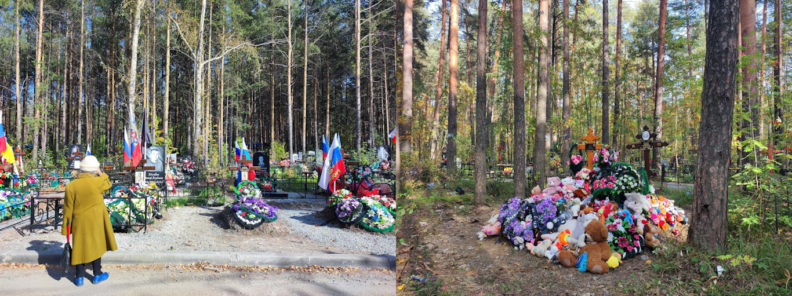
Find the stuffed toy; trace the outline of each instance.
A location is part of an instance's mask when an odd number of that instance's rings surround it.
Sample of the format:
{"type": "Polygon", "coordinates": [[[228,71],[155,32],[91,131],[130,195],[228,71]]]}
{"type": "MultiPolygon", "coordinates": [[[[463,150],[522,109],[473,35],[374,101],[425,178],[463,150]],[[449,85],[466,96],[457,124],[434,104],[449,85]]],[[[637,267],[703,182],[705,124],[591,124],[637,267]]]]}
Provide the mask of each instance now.
{"type": "MultiPolygon", "coordinates": [[[[604,224],[598,220],[593,220],[585,227],[586,237],[591,240],[582,248],[578,252],[581,256],[585,256],[585,270],[592,273],[599,274],[603,274],[609,272],[609,267],[606,261],[610,259],[612,253],[610,247],[607,242],[608,231],[604,224]]],[[[565,250],[559,253],[558,257],[560,263],[564,266],[571,267],[571,262],[575,262],[579,269],[581,267],[577,256],[576,258],[573,252],[565,250]]]]}
{"type": "Polygon", "coordinates": [[[561,183],[561,179],[558,177],[549,177],[551,178],[547,178],[547,186],[542,192],[546,194],[547,196],[551,196],[562,191],[561,183]]]}
{"type": "Polygon", "coordinates": [[[482,226],[480,231],[477,234],[479,240],[483,240],[487,236],[491,236],[500,234],[501,227],[501,223],[498,219],[499,214],[495,213],[488,221],[486,225],[482,226]]]}
{"type": "Polygon", "coordinates": [[[527,249],[534,255],[541,257],[546,256],[546,254],[552,245],[552,240],[546,239],[545,239],[535,246],[531,243],[527,243],[525,244],[527,249]]]}
{"type": "Polygon", "coordinates": [[[619,253],[615,252],[614,251],[611,255],[611,256],[606,262],[610,269],[611,268],[616,268],[620,265],[621,261],[621,256],[619,253]]]}
{"type": "Polygon", "coordinates": [[[651,202],[645,195],[638,193],[626,193],[625,196],[626,198],[624,203],[624,207],[629,210],[634,214],[638,215],[645,211],[649,212],[652,206],[651,202]]]}
{"type": "Polygon", "coordinates": [[[659,246],[659,241],[653,227],[649,224],[645,224],[643,227],[643,233],[644,239],[646,246],[650,247],[651,248],[655,248],[659,246]]]}

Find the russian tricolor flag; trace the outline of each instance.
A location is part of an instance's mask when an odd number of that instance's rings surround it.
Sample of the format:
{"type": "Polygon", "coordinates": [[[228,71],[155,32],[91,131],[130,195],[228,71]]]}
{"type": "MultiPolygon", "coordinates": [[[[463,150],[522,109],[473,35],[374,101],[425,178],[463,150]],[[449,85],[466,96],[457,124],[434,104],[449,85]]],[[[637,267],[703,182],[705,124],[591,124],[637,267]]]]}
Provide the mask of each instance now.
{"type": "Polygon", "coordinates": [[[327,155],[329,151],[329,149],[326,137],[324,134],[322,137],[322,146],[323,158],[323,162],[327,157],[327,155]]]}
{"type": "MultiPolygon", "coordinates": [[[[335,181],[346,172],[340,145],[340,138],[336,133],[333,142],[329,149],[328,157],[325,158],[324,166],[322,171],[322,175],[319,181],[319,186],[325,190],[329,190],[329,184],[337,182],[335,181]]],[[[331,191],[335,192],[335,187],[331,191]]]]}

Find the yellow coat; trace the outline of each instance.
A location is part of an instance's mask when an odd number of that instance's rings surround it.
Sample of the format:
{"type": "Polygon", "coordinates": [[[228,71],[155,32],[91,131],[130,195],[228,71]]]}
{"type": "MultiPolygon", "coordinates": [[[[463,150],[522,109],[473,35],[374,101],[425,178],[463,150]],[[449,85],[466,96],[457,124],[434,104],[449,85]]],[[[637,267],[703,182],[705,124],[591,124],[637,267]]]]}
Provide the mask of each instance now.
{"type": "MultiPolygon", "coordinates": [[[[76,265],[91,262],[99,258],[108,250],[112,251],[118,250],[109,216],[103,197],[103,193],[110,189],[112,185],[107,174],[96,176],[92,174],[82,173],[78,178],[66,186],[64,211],[63,219],[71,222],[71,231],[73,235],[71,264],[76,265]]],[[[66,235],[66,228],[63,227],[62,235],[66,235]]]]}

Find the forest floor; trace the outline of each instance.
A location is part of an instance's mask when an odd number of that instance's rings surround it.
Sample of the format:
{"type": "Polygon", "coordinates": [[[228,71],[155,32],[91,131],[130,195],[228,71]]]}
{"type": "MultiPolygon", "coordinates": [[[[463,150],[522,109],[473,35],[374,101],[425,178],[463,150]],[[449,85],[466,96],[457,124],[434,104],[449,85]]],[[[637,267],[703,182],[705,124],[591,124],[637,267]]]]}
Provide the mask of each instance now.
{"type": "MultiPolygon", "coordinates": [[[[511,244],[501,237],[491,237],[479,240],[476,234],[507,197],[490,196],[487,202],[488,208],[473,208],[471,194],[458,195],[440,189],[409,194],[400,205],[412,208],[412,213],[402,219],[397,234],[397,285],[399,295],[595,295],[670,295],[719,294],[735,285],[751,286],[743,284],[750,278],[734,275],[745,270],[738,267],[730,267],[721,277],[713,276],[717,265],[727,266],[728,262],[716,260],[710,256],[700,254],[685,245],[688,225],[677,225],[680,235],[673,235],[670,230],[661,232],[662,247],[624,261],[619,267],[602,276],[580,272],[572,268],[566,268],[530,254],[526,250],[516,251],[511,244]],[[425,277],[425,282],[413,279],[413,275],[425,277]]],[[[677,204],[686,210],[689,220],[691,215],[692,198],[683,194],[688,188],[666,190],[671,195],[678,197],[677,204]]],[[[497,185],[488,187],[488,192],[497,189],[497,185]]],[[[469,193],[473,188],[465,188],[469,193]]]]}

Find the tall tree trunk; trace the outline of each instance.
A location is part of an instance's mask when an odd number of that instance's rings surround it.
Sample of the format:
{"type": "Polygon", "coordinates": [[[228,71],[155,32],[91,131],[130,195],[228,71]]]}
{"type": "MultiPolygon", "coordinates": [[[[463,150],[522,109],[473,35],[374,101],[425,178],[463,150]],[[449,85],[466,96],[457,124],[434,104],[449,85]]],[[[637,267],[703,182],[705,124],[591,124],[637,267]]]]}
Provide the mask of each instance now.
{"type": "Polygon", "coordinates": [[[20,146],[25,142],[22,136],[22,109],[21,82],[20,59],[20,29],[19,12],[20,0],[15,0],[14,6],[15,10],[14,16],[15,20],[15,52],[16,56],[15,61],[15,86],[16,108],[16,113],[15,140],[20,146]]]}
{"type": "MultiPolygon", "coordinates": [[[[225,110],[224,77],[224,64],[225,64],[222,60],[220,63],[220,71],[218,76],[219,86],[219,101],[218,108],[219,106],[218,119],[218,152],[220,156],[221,162],[224,166],[227,164],[226,160],[227,150],[225,147],[225,139],[224,124],[225,120],[224,116],[225,110]]],[[[221,31],[220,37],[224,48],[225,46],[225,22],[222,22],[221,31]]]]}
{"type": "Polygon", "coordinates": [[[293,50],[291,32],[292,32],[291,15],[291,0],[287,0],[287,11],[288,15],[287,19],[288,27],[288,38],[287,42],[288,46],[287,78],[287,91],[288,113],[289,147],[289,159],[291,160],[294,151],[293,148],[294,137],[293,136],[293,105],[292,82],[292,60],[293,50]]]}
{"type": "Polygon", "coordinates": [[[308,56],[308,13],[307,0],[304,0],[304,14],[305,12],[304,21],[304,47],[303,88],[303,106],[302,111],[303,115],[302,124],[302,147],[303,157],[307,157],[306,145],[307,133],[307,85],[308,81],[307,78],[308,56]]]}
{"type": "MultiPolygon", "coordinates": [[[[466,68],[466,75],[468,87],[473,88],[474,86],[473,81],[475,73],[474,72],[474,67],[471,63],[471,57],[470,50],[471,44],[470,39],[473,34],[470,32],[468,23],[467,19],[468,14],[463,16],[463,21],[465,32],[465,46],[466,68]]],[[[468,110],[469,115],[468,116],[469,121],[470,133],[471,145],[475,147],[476,140],[475,131],[475,96],[471,98],[468,110]]],[[[463,1],[462,6],[467,7],[467,3],[463,1]]],[[[467,9],[463,10],[467,12],[467,9]]]]}
{"type": "Polygon", "coordinates": [[[373,8],[373,1],[370,0],[368,10],[369,25],[368,42],[368,53],[369,75],[369,89],[370,93],[369,116],[369,147],[374,150],[375,147],[375,119],[374,114],[375,110],[374,91],[373,57],[374,35],[375,30],[373,8]]]}
{"type": "Polygon", "coordinates": [[[536,184],[543,187],[546,181],[547,172],[545,144],[547,140],[546,135],[547,127],[546,106],[548,98],[548,91],[550,83],[547,71],[542,70],[550,67],[549,62],[549,44],[548,40],[549,30],[549,21],[550,5],[549,0],[539,0],[539,25],[541,32],[539,39],[539,56],[538,91],[536,107],[536,124],[534,148],[534,171],[537,177],[536,184]]]}
{"type": "MultiPolygon", "coordinates": [[[[33,101],[35,112],[35,120],[38,124],[39,119],[41,116],[41,108],[38,106],[43,99],[41,98],[44,87],[42,86],[43,82],[42,72],[43,54],[43,34],[44,12],[43,13],[44,5],[43,0],[39,0],[38,32],[37,37],[36,53],[35,76],[35,86],[34,101],[33,101]]],[[[33,151],[33,165],[38,164],[38,155],[40,128],[37,123],[35,126],[34,124],[33,151]]]]}
{"type": "Polygon", "coordinates": [[[499,117],[494,116],[495,93],[497,88],[496,83],[498,75],[499,60],[501,53],[501,43],[503,35],[503,24],[507,1],[503,0],[501,5],[501,9],[499,13],[498,22],[498,29],[494,51],[494,55],[492,61],[491,76],[488,80],[488,97],[494,100],[489,101],[487,106],[488,110],[487,117],[488,117],[487,126],[488,142],[494,142],[495,138],[495,134],[493,131],[493,126],[494,122],[499,121],[499,117]]]}
{"type": "Polygon", "coordinates": [[[609,83],[609,35],[608,0],[602,0],[603,11],[602,48],[602,78],[601,82],[602,86],[602,116],[601,120],[602,124],[602,134],[601,139],[604,144],[609,144],[609,83]]]}
{"type": "Polygon", "coordinates": [[[438,57],[438,68],[436,74],[435,97],[432,115],[429,121],[431,128],[430,159],[434,161],[438,157],[437,149],[440,145],[439,132],[440,108],[442,100],[443,78],[444,63],[446,34],[446,13],[447,9],[446,4],[446,0],[441,0],[441,16],[440,45],[438,57]]]}
{"type": "Polygon", "coordinates": [[[526,155],[525,151],[526,147],[525,140],[526,127],[525,120],[525,91],[524,80],[525,68],[523,46],[523,23],[522,0],[513,0],[512,9],[513,43],[513,59],[514,63],[513,72],[514,106],[514,139],[513,143],[514,147],[514,176],[515,196],[521,197],[525,197],[526,175],[525,176],[526,155]]]}
{"type": "MultiPolygon", "coordinates": [[[[169,16],[166,29],[166,49],[165,53],[166,57],[165,72],[165,79],[163,105],[163,132],[165,148],[166,153],[168,153],[168,149],[172,142],[170,138],[169,123],[169,110],[170,104],[169,99],[171,63],[170,60],[170,53],[171,47],[170,43],[171,29],[171,19],[169,16]]],[[[165,14],[170,15],[170,0],[168,3],[165,14]]],[[[222,139],[222,122],[221,122],[219,135],[219,139],[222,139]]],[[[222,117],[222,102],[221,104],[221,119],[222,117]]],[[[223,155],[221,150],[221,155],[223,155]]]]}
{"type": "Polygon", "coordinates": [[[83,86],[84,83],[83,78],[84,77],[83,66],[84,62],[83,61],[85,41],[84,37],[85,33],[84,28],[85,27],[84,22],[85,17],[84,14],[84,1],[81,1],[81,10],[80,33],[80,54],[78,84],[78,101],[77,134],[78,132],[77,141],[78,144],[82,144],[83,109],[85,108],[83,86]]]}
{"type": "MultiPolygon", "coordinates": [[[[759,139],[765,139],[765,102],[766,80],[765,72],[766,62],[766,55],[767,27],[767,12],[769,0],[764,0],[763,5],[761,49],[760,60],[759,78],[760,80],[760,91],[758,92],[759,100],[759,121],[758,125],[759,129],[759,139]]],[[[690,44],[688,44],[688,45],[690,49],[690,44]]]]}
{"type": "Polygon", "coordinates": [[[361,47],[361,42],[360,5],[361,7],[360,0],[355,0],[355,27],[356,49],[355,79],[356,109],[356,150],[359,154],[361,152],[362,136],[361,97],[360,92],[361,84],[360,80],[361,70],[361,59],[360,55],[361,47]]]}
{"type": "Polygon", "coordinates": [[[776,59],[774,63],[773,76],[774,74],[775,83],[773,91],[776,95],[774,102],[773,113],[774,113],[772,121],[773,122],[773,139],[772,143],[777,144],[781,144],[783,137],[783,132],[781,124],[783,121],[783,112],[781,107],[782,101],[782,93],[783,87],[781,73],[783,57],[782,45],[783,37],[783,20],[781,12],[781,0],[776,0],[775,5],[776,32],[775,39],[775,49],[776,59]]]}
{"type": "MultiPolygon", "coordinates": [[[[69,75],[68,68],[70,57],[69,44],[71,30],[66,30],[66,34],[64,47],[65,55],[63,66],[62,96],[63,106],[61,116],[61,139],[64,139],[65,133],[66,111],[66,106],[68,103],[68,80],[69,75]]],[[[69,143],[62,143],[68,147],[69,143]]]]}
{"type": "MultiPolygon", "coordinates": [[[[740,0],[740,10],[739,14],[741,26],[740,27],[742,39],[740,41],[744,50],[744,57],[750,60],[746,63],[743,69],[743,86],[742,90],[743,96],[743,112],[748,112],[750,109],[750,119],[744,119],[742,123],[743,132],[753,139],[758,140],[757,136],[758,124],[758,100],[757,95],[758,91],[757,78],[758,63],[756,55],[756,35],[755,31],[756,19],[756,4],[755,0],[740,0]]],[[[744,161],[748,163],[753,163],[752,157],[745,157],[744,161]]]]}
{"type": "Polygon", "coordinates": [[[569,152],[571,144],[571,128],[569,123],[569,119],[571,115],[570,77],[570,58],[569,35],[569,27],[571,24],[569,18],[569,4],[570,0],[563,0],[563,12],[565,21],[563,31],[563,79],[562,92],[563,100],[562,113],[563,129],[561,159],[561,165],[567,164],[570,160],[569,152]]]}
{"type": "Polygon", "coordinates": [[[450,5],[449,51],[449,101],[448,108],[447,163],[446,163],[449,175],[454,176],[456,173],[456,157],[457,149],[456,145],[457,137],[457,105],[458,83],[458,48],[459,44],[458,40],[459,18],[459,0],[451,0],[450,5]]]}
{"type": "Polygon", "coordinates": [[[619,148],[618,143],[619,145],[618,139],[620,132],[621,125],[620,120],[620,88],[621,78],[620,74],[621,66],[621,50],[622,28],[622,0],[617,0],[617,24],[616,41],[615,58],[614,91],[614,126],[611,144],[615,149],[619,148]]]}
{"type": "Polygon", "coordinates": [[[400,115],[398,118],[398,131],[396,155],[396,171],[402,176],[400,168],[401,164],[401,153],[407,154],[411,153],[411,132],[413,112],[412,108],[413,98],[413,75],[412,71],[413,67],[413,0],[405,0],[404,5],[403,26],[403,40],[402,95],[400,115]]]}
{"type": "Polygon", "coordinates": [[[486,189],[487,159],[486,160],[488,118],[487,113],[487,51],[487,0],[479,0],[478,5],[477,57],[476,68],[476,136],[475,163],[475,168],[474,203],[480,206],[485,204],[487,198],[486,189]]]}
{"type": "Polygon", "coordinates": [[[330,84],[329,65],[326,65],[326,72],[325,76],[326,88],[326,98],[325,121],[325,134],[327,137],[327,141],[332,141],[330,138],[330,102],[330,84]]]}
{"type": "Polygon", "coordinates": [[[737,49],[738,0],[711,1],[710,8],[709,25],[707,29],[705,66],[702,96],[702,110],[699,134],[708,136],[699,137],[697,164],[695,179],[693,212],[688,242],[697,247],[713,251],[726,250],[728,219],[727,213],[728,205],[728,171],[730,159],[736,66],[738,58],[737,49]]]}
{"type": "MultiPolygon", "coordinates": [[[[666,22],[667,18],[667,0],[660,0],[659,18],[658,41],[657,70],[655,78],[655,101],[654,116],[655,126],[654,131],[657,135],[656,138],[658,141],[662,139],[662,130],[663,124],[662,120],[663,104],[663,87],[665,47],[666,22]]],[[[660,172],[660,166],[659,162],[661,158],[662,148],[654,148],[653,151],[652,165],[655,169],[656,172],[660,172]]]]}
{"type": "Polygon", "coordinates": [[[136,87],[137,67],[138,39],[140,31],[141,15],[142,9],[145,2],[144,0],[137,0],[134,17],[132,37],[132,41],[131,54],[127,77],[129,78],[128,86],[127,88],[129,121],[131,126],[131,120],[135,118],[135,111],[136,87]]]}
{"type": "MultiPolygon", "coordinates": [[[[274,76],[275,72],[274,67],[274,54],[270,54],[270,139],[271,145],[274,145],[275,139],[276,141],[275,128],[275,80],[274,76]]],[[[271,48],[274,52],[274,44],[272,44],[271,48]]],[[[271,39],[275,39],[273,34],[271,39]]],[[[274,155],[272,158],[274,159],[274,155]]]]}

